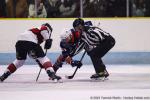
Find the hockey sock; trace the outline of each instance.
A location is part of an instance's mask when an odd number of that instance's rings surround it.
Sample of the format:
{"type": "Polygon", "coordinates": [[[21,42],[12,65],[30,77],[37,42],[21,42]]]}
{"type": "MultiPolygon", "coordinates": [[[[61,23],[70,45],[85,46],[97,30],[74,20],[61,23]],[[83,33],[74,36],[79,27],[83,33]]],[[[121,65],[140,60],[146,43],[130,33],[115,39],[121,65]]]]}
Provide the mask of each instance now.
{"type": "Polygon", "coordinates": [[[12,63],[6,68],[8,69],[10,73],[14,73],[17,69],[13,63],[12,63]]]}
{"type": "Polygon", "coordinates": [[[45,69],[46,70],[51,67],[52,67],[52,65],[50,61],[47,61],[49,62],[45,62],[43,65],[43,69],[44,67],[45,69]]]}

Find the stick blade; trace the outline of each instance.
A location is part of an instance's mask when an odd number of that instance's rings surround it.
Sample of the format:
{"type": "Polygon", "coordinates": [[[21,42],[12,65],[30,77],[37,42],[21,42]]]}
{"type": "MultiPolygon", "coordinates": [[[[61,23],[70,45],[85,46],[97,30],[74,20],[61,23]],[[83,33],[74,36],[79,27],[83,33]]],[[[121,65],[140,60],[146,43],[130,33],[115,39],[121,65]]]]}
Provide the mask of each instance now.
{"type": "Polygon", "coordinates": [[[72,77],[74,76],[65,76],[65,78],[70,79],[74,78],[72,77]]]}

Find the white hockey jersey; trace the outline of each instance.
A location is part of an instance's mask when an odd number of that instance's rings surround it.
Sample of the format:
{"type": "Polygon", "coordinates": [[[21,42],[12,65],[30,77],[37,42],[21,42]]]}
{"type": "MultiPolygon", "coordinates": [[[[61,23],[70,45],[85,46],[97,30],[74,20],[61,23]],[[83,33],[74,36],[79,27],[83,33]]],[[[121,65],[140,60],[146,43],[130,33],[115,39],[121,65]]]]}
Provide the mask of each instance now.
{"type": "Polygon", "coordinates": [[[49,39],[50,33],[51,35],[50,30],[49,32],[46,26],[41,26],[41,28],[40,29],[36,28],[33,28],[28,30],[23,33],[22,33],[18,36],[18,40],[29,41],[40,44],[44,41],[48,39],[49,39]]]}

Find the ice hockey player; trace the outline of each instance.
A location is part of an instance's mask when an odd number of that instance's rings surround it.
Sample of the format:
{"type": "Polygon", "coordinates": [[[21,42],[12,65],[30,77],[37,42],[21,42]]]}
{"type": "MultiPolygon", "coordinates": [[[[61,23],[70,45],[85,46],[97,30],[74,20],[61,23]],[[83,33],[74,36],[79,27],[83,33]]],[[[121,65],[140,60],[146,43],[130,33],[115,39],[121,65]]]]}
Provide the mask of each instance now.
{"type": "Polygon", "coordinates": [[[61,34],[60,39],[61,37],[60,46],[62,50],[62,52],[57,59],[54,65],[53,66],[54,69],[56,73],[57,71],[61,66],[62,68],[63,62],[66,62],[67,64],[71,64],[73,67],[76,66],[80,68],[82,65],[82,63],[81,62],[77,60],[73,60],[72,57],[76,55],[77,53],[81,51],[83,47],[82,47],[83,45],[81,41],[80,42],[81,38],[81,34],[73,29],[69,29],[71,30],[64,30],[61,34]]]}
{"type": "Polygon", "coordinates": [[[50,79],[53,80],[57,81],[61,79],[61,77],[56,75],[53,69],[52,64],[49,58],[45,55],[43,50],[40,44],[45,41],[44,49],[50,49],[52,44],[52,38],[51,40],[50,36],[52,32],[52,27],[47,23],[40,25],[40,28],[34,28],[30,29],[19,35],[18,40],[16,43],[15,48],[16,46],[16,60],[15,60],[8,66],[6,70],[2,76],[0,76],[0,81],[2,82],[9,76],[16,71],[19,67],[23,66],[24,63],[27,57],[28,53],[32,52],[33,54],[34,52],[34,57],[41,63],[43,67],[46,71],[50,79]]]}
{"type": "Polygon", "coordinates": [[[75,30],[76,31],[77,31],[82,34],[81,39],[85,44],[85,49],[87,52],[87,53],[90,57],[94,67],[96,74],[93,75],[89,78],[94,79],[103,79],[109,76],[109,74],[106,69],[106,67],[103,62],[102,59],[102,58],[115,44],[115,39],[108,33],[104,31],[98,27],[93,26],[91,22],[92,21],[88,21],[90,22],[87,26],[85,23],[83,19],[79,18],[78,18],[73,21],[73,26],[75,30]]]}

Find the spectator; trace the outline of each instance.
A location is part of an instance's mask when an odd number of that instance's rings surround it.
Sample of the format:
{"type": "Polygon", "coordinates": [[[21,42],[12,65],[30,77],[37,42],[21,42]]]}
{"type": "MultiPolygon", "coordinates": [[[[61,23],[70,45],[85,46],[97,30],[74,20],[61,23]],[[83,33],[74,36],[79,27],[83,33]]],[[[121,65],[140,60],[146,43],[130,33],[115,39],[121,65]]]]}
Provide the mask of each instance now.
{"type": "Polygon", "coordinates": [[[126,1],[124,0],[84,0],[84,9],[83,13],[84,11],[84,16],[89,17],[113,17],[117,16],[122,17],[126,16],[126,1]]]}
{"type": "Polygon", "coordinates": [[[61,17],[74,17],[75,15],[74,14],[77,7],[77,5],[76,1],[70,0],[62,0],[62,3],[60,7],[61,17]]]}
{"type": "Polygon", "coordinates": [[[0,2],[0,17],[7,17],[6,10],[6,4],[5,0],[0,0],[1,4],[0,2]]]}
{"type": "Polygon", "coordinates": [[[114,9],[114,16],[112,17],[126,17],[126,0],[115,0],[114,7],[113,5],[114,9]]]}
{"type": "Polygon", "coordinates": [[[61,4],[61,0],[43,0],[43,3],[47,12],[47,17],[59,17],[60,15],[60,13],[59,8],[61,4]]]}
{"type": "Polygon", "coordinates": [[[28,17],[28,8],[27,1],[25,0],[8,0],[6,6],[7,4],[7,11],[8,17],[15,18],[15,17],[18,18],[24,18],[28,17]]]}
{"type": "Polygon", "coordinates": [[[146,17],[150,17],[150,0],[145,0],[146,11],[145,14],[146,17]]]}
{"type": "Polygon", "coordinates": [[[93,0],[83,0],[83,13],[84,17],[95,17],[95,12],[93,0]],[[88,9],[88,10],[87,11],[87,9],[88,9]]]}
{"type": "Polygon", "coordinates": [[[140,16],[138,17],[143,16],[144,16],[146,11],[146,7],[144,6],[146,6],[144,0],[135,0],[133,3],[133,7],[132,8],[133,12],[132,16],[140,16]]]}
{"type": "Polygon", "coordinates": [[[45,8],[42,2],[42,0],[37,0],[37,9],[36,11],[35,4],[34,0],[31,1],[34,1],[30,3],[29,6],[29,16],[27,17],[35,18],[33,17],[43,18],[47,17],[47,13],[45,8]]]}

